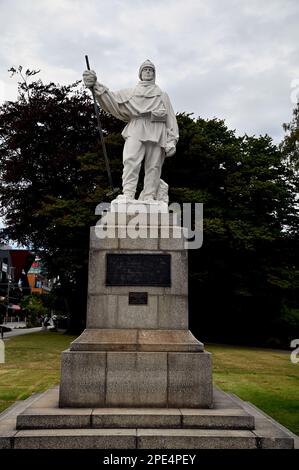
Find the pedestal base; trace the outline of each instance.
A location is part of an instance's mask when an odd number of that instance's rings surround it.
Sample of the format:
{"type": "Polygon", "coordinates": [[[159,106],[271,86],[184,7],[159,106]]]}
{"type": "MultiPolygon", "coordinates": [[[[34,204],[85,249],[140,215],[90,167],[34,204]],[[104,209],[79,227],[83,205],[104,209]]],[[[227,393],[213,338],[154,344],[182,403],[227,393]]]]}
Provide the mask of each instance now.
{"type": "Polygon", "coordinates": [[[74,351],[68,350],[62,353],[62,363],[59,407],[165,407],[208,408],[212,406],[212,379],[211,354],[206,352],[178,352],[100,351],[74,351]]]}

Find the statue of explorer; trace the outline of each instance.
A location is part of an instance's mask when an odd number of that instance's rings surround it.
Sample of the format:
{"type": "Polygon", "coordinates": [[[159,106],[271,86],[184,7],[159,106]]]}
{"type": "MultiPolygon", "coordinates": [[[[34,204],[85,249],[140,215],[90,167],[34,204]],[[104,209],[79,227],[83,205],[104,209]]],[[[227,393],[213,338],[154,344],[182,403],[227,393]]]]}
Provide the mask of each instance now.
{"type": "Polygon", "coordinates": [[[95,72],[87,70],[82,74],[85,85],[89,88],[94,88],[96,98],[102,108],[117,118],[127,123],[122,133],[125,142],[123,152],[123,173],[122,177],[123,193],[117,199],[128,201],[134,200],[141,164],[143,160],[145,173],[143,190],[139,198],[145,201],[165,200],[165,192],[168,201],[167,191],[168,185],[160,179],[162,167],[165,157],[173,156],[176,150],[176,146],[179,136],[177,121],[168,95],[155,84],[156,73],[154,65],[149,59],[141,64],[139,71],[140,82],[133,88],[112,92],[104,85],[99,83],[95,72]]]}

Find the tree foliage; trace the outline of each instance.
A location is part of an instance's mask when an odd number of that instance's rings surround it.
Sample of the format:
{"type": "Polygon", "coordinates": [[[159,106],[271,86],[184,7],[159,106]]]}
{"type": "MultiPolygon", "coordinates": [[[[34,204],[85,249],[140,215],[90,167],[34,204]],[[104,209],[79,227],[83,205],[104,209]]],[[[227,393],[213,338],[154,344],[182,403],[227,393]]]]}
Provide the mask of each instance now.
{"type": "Polygon", "coordinates": [[[192,119],[190,115],[183,115],[179,117],[181,139],[175,164],[168,168],[173,200],[179,201],[202,201],[204,205],[204,241],[202,249],[189,252],[192,323],[193,329],[210,340],[245,342],[253,344],[264,343],[285,345],[299,333],[299,314],[297,298],[298,286],[298,215],[296,208],[296,190],[298,179],[293,167],[286,163],[286,157],[267,135],[258,137],[245,135],[240,137],[226,127],[224,121],[216,119],[210,120],[192,119]],[[289,315],[297,319],[291,328],[285,318],[289,315]]]}
{"type": "Polygon", "coordinates": [[[299,100],[296,106],[293,111],[293,115],[290,123],[284,123],[283,127],[286,134],[281,145],[281,148],[285,156],[288,163],[289,164],[298,171],[299,169],[299,100]]]}
{"type": "MultiPolygon", "coordinates": [[[[296,212],[296,193],[298,189],[298,179],[294,164],[296,145],[285,142],[284,149],[277,147],[269,136],[237,136],[219,119],[205,120],[185,113],[178,115],[180,134],[176,157],[165,160],[162,177],[169,183],[171,200],[178,202],[204,202],[204,244],[200,250],[189,250],[191,326],[201,339],[256,343],[287,341],[298,332],[297,275],[295,254],[298,247],[298,216],[296,212]]],[[[94,211],[96,205],[105,198],[108,187],[103,156],[98,145],[94,112],[90,97],[77,83],[67,86],[44,84],[35,78],[36,72],[14,70],[12,74],[23,73],[17,101],[4,103],[0,109],[0,147],[1,179],[0,190],[1,212],[6,224],[1,237],[11,239],[42,253],[51,275],[60,277],[59,289],[71,318],[82,328],[84,321],[89,233],[89,227],[97,222],[94,211]]],[[[119,134],[124,124],[101,111],[101,120],[106,136],[106,143],[116,185],[121,185],[123,139],[119,134]]]]}
{"type": "MultiPolygon", "coordinates": [[[[2,238],[12,240],[41,253],[47,265],[50,276],[59,276],[59,288],[65,292],[66,306],[74,322],[78,321],[82,328],[82,312],[85,308],[86,276],[88,255],[89,227],[95,223],[94,209],[96,204],[102,200],[108,188],[102,155],[98,146],[93,107],[90,98],[86,92],[81,89],[78,82],[67,86],[60,86],[53,83],[44,84],[39,80],[28,83],[33,73],[27,70],[23,76],[27,79],[19,81],[19,96],[15,102],[9,101],[0,107],[0,204],[6,227],[2,232],[2,238]]],[[[120,123],[103,112],[101,118],[111,141],[110,150],[112,168],[116,165],[120,174],[120,154],[120,145],[116,146],[114,141],[120,141],[120,136],[114,137],[113,132],[120,132],[120,123]]],[[[13,74],[22,72],[21,68],[11,70],[13,74]]]]}
{"type": "Polygon", "coordinates": [[[36,327],[41,325],[42,318],[48,313],[48,310],[43,303],[42,298],[39,294],[35,293],[24,297],[21,302],[21,306],[25,313],[27,320],[27,327],[29,328],[36,327]]]}

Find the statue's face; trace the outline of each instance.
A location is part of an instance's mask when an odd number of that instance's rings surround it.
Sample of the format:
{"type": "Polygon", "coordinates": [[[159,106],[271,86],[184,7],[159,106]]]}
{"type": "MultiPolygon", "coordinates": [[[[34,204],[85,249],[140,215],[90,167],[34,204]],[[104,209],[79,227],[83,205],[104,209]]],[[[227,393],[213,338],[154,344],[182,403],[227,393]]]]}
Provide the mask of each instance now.
{"type": "Polygon", "coordinates": [[[150,67],[146,67],[142,69],[142,71],[141,76],[143,81],[147,81],[155,79],[154,78],[154,70],[150,67]]]}

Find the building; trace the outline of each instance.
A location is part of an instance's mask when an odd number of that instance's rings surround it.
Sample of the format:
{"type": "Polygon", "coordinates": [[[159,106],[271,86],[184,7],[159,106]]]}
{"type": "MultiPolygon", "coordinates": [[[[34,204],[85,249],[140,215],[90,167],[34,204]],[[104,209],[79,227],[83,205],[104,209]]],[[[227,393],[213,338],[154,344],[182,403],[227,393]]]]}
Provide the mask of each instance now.
{"type": "Polygon", "coordinates": [[[36,292],[42,294],[47,293],[51,290],[52,286],[52,282],[47,278],[47,273],[45,268],[40,257],[36,256],[29,270],[27,275],[29,284],[32,292],[36,292]]]}
{"type": "Polygon", "coordinates": [[[28,281],[27,274],[31,266],[34,259],[34,255],[30,250],[22,249],[14,249],[7,245],[0,245],[0,315],[4,316],[8,315],[12,316],[20,311],[20,306],[18,305],[23,296],[31,293],[30,285],[28,281]]]}
{"type": "Polygon", "coordinates": [[[31,266],[34,259],[34,255],[31,251],[24,249],[13,249],[8,245],[0,245],[0,285],[6,287],[9,280],[13,285],[18,285],[20,278],[23,282],[22,287],[27,288],[29,287],[27,276],[27,274],[31,266]]]}

